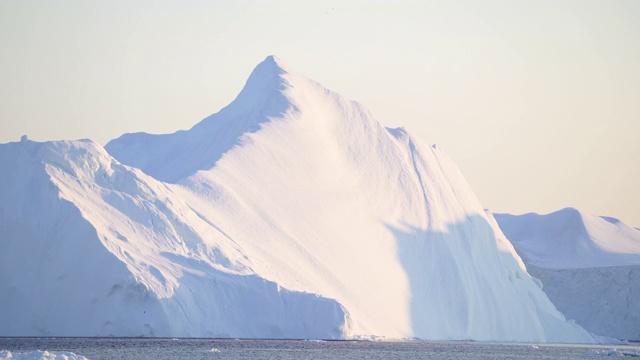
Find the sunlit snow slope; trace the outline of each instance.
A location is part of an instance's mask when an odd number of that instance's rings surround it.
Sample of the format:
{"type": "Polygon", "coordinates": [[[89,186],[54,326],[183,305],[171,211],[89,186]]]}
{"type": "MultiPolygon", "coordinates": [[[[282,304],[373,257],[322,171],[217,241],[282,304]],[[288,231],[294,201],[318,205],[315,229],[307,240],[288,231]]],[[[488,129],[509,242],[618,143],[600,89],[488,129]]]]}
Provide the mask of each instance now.
{"type": "Polygon", "coordinates": [[[505,214],[495,214],[495,218],[524,261],[530,273],[543,282],[545,291],[553,302],[568,318],[572,318],[591,332],[621,339],[640,340],[640,231],[610,217],[600,217],[583,213],[575,209],[568,208],[547,215],[529,214],[517,216],[505,214]]]}
{"type": "Polygon", "coordinates": [[[1,335],[48,334],[265,337],[366,337],[577,342],[593,342],[593,337],[580,327],[565,320],[527,273],[515,251],[485,213],[459,171],[441,150],[425,145],[402,129],[386,129],[360,104],[349,101],[289,69],[274,57],[269,57],[255,69],[235,102],[188,130],[167,135],[127,134],[107,144],[106,151],[90,141],[35,143],[29,141],[0,145],[0,166],[11,174],[0,179],[0,229],[3,251],[0,256],[0,290],[10,296],[0,297],[1,335]]]}

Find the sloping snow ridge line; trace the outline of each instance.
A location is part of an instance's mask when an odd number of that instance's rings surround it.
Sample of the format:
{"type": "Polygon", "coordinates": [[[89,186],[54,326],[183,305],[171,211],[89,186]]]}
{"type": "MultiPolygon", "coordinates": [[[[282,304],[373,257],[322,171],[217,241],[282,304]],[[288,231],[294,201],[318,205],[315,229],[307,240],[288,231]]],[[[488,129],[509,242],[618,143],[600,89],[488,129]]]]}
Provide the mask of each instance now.
{"type": "Polygon", "coordinates": [[[529,214],[519,215],[495,214],[495,218],[524,261],[531,275],[541,280],[550,299],[565,315],[593,333],[619,339],[640,340],[640,231],[614,218],[590,215],[571,208],[567,208],[547,215],[529,214]]]}
{"type": "Polygon", "coordinates": [[[280,60],[270,55],[253,71],[241,93],[230,105],[187,130],[166,135],[126,134],[102,147],[88,140],[39,143],[28,141],[0,145],[0,164],[8,175],[0,178],[0,230],[3,250],[0,257],[0,317],[0,335],[223,337],[252,338],[364,338],[554,342],[594,342],[594,338],[581,327],[565,320],[530,276],[515,251],[486,214],[458,169],[439,148],[428,146],[401,129],[385,129],[363,105],[348,100],[286,67],[280,60]]]}

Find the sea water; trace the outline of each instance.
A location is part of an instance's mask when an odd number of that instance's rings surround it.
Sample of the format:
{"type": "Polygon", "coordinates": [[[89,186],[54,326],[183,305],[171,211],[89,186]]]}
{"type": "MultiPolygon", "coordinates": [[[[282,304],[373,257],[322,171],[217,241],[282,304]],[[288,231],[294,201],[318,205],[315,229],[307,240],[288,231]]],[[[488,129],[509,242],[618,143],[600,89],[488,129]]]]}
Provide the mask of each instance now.
{"type": "MultiPolygon", "coordinates": [[[[64,351],[84,356],[92,360],[131,359],[138,360],[155,359],[230,359],[234,360],[259,359],[321,360],[326,359],[396,359],[400,360],[419,359],[598,359],[598,355],[611,351],[610,347],[567,345],[548,345],[483,343],[471,342],[435,342],[413,341],[402,342],[366,341],[317,341],[182,339],[106,338],[0,338],[0,350],[9,350],[15,358],[22,354],[42,349],[53,353],[64,351]]],[[[638,346],[618,346],[617,350],[631,353],[638,351],[638,346]]]]}

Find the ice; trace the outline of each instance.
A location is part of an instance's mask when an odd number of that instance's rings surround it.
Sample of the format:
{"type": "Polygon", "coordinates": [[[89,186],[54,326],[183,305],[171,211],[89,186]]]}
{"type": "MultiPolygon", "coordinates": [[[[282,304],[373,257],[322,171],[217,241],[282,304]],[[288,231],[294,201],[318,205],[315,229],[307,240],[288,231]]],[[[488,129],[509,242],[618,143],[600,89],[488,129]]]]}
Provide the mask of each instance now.
{"type": "Polygon", "coordinates": [[[0,316],[0,335],[47,336],[126,336],[331,339],[379,339],[480,340],[538,342],[594,342],[594,338],[579,326],[565,320],[531,277],[511,245],[488,217],[459,170],[440,147],[431,147],[402,129],[386,129],[362,104],[350,101],[296,72],[274,57],[269,57],[254,70],[235,102],[187,130],[165,135],[127,134],[110,142],[105,149],[91,141],[29,142],[0,145],[0,168],[7,170],[0,179],[0,232],[3,238],[0,266],[0,316]]]}
{"type": "Polygon", "coordinates": [[[573,208],[568,208],[547,215],[529,214],[517,216],[505,214],[494,214],[500,227],[511,241],[525,262],[530,274],[540,279],[544,285],[543,289],[554,303],[567,317],[575,319],[577,323],[596,334],[619,339],[640,340],[640,232],[615,218],[590,215],[573,208]]]}
{"type": "Polygon", "coordinates": [[[586,351],[585,351],[584,355],[591,356],[624,356],[621,352],[614,348],[608,348],[606,349],[590,349],[586,351]]]}
{"type": "Polygon", "coordinates": [[[589,356],[602,356],[623,357],[640,357],[640,349],[626,348],[622,348],[620,349],[611,347],[609,348],[602,348],[590,349],[585,351],[584,355],[589,356]]]}
{"type": "Polygon", "coordinates": [[[4,349],[3,351],[0,351],[0,360],[66,360],[87,360],[89,359],[83,356],[77,355],[71,352],[59,351],[35,351],[24,353],[13,353],[4,349]]]}
{"type": "Polygon", "coordinates": [[[615,218],[597,216],[585,213],[573,208],[566,208],[544,216],[532,213],[523,215],[495,214],[496,219],[503,231],[516,247],[530,263],[538,267],[559,269],[605,267],[610,266],[640,266],[640,232],[615,218]]]}

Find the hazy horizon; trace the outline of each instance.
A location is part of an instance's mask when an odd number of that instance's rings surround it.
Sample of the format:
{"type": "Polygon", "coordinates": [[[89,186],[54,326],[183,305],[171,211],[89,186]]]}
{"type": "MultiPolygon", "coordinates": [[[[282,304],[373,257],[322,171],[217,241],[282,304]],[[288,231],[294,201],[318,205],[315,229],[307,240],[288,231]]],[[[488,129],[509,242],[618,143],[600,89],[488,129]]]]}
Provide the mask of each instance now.
{"type": "Polygon", "coordinates": [[[233,101],[253,68],[268,55],[275,54],[295,70],[333,90],[368,107],[386,127],[402,126],[427,143],[439,143],[459,167],[485,207],[500,213],[552,212],[568,206],[590,213],[615,217],[640,228],[640,190],[640,143],[637,139],[640,128],[640,1],[491,2],[432,1],[422,2],[205,2],[116,2],[44,1],[13,2],[0,0],[0,40],[4,50],[0,56],[0,143],[18,141],[23,134],[36,141],[90,138],[102,145],[126,132],[168,133],[188,128],[233,101]]]}

